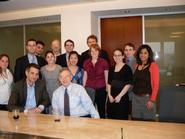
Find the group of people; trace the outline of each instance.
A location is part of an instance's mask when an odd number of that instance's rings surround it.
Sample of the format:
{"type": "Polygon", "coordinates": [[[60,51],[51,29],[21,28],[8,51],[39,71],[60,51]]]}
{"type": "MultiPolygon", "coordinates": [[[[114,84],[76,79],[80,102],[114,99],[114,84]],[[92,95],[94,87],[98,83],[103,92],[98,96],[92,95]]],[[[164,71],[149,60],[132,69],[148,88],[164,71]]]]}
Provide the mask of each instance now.
{"type": "Polygon", "coordinates": [[[133,119],[140,120],[155,120],[156,108],[155,104],[159,85],[159,69],[153,58],[153,53],[151,47],[147,45],[141,45],[136,52],[133,43],[128,43],[123,46],[123,49],[117,47],[113,52],[113,57],[115,65],[111,67],[110,64],[109,57],[106,51],[100,48],[96,35],[90,35],[87,39],[88,50],[79,55],[77,51],[74,51],[74,42],[69,39],[64,42],[64,47],[67,53],[61,54],[61,46],[59,40],[53,40],[51,44],[51,51],[47,51],[44,58],[40,56],[43,51],[44,46],[44,42],[31,39],[27,40],[26,45],[27,54],[17,59],[15,66],[14,73],[10,72],[9,65],[10,61],[7,54],[0,54],[0,109],[12,111],[14,109],[18,109],[22,112],[29,113],[48,113],[52,114],[52,110],[59,110],[60,115],[84,117],[119,119],[127,120],[130,113],[133,119]]]}

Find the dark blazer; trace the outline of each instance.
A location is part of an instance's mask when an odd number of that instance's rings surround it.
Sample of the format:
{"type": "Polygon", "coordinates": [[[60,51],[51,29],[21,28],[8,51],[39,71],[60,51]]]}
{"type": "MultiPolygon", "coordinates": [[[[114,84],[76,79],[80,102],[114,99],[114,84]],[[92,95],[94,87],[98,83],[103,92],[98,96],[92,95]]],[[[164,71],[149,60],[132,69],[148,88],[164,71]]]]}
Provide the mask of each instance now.
{"type": "MultiPolygon", "coordinates": [[[[90,54],[90,50],[88,50],[84,51],[81,55],[80,60],[80,67],[83,68],[83,64],[85,60],[89,59],[91,57],[90,54]]],[[[101,58],[105,59],[108,63],[110,66],[110,62],[108,54],[105,50],[101,49],[100,56],[101,58]]]]}
{"type": "MultiPolygon", "coordinates": [[[[23,79],[16,83],[15,84],[11,92],[11,95],[8,104],[8,110],[11,111],[16,108],[18,108],[22,113],[24,110],[24,108],[26,104],[27,96],[27,83],[25,79],[23,79]]],[[[44,105],[45,108],[49,106],[50,104],[50,99],[47,91],[46,88],[45,82],[42,80],[38,79],[35,83],[35,92],[36,106],[38,107],[40,105],[44,105]]]]}
{"type": "MultiPolygon", "coordinates": [[[[16,58],[16,62],[14,72],[14,82],[16,82],[26,77],[25,72],[26,68],[29,63],[28,56],[26,55],[21,57],[17,59],[16,58]]],[[[38,64],[41,68],[42,66],[46,65],[46,62],[44,58],[37,56],[36,56],[38,63],[38,64]]]]}
{"type": "Polygon", "coordinates": [[[66,54],[65,52],[64,54],[62,54],[58,56],[57,55],[56,64],[57,64],[61,66],[62,67],[67,67],[66,54]]]}

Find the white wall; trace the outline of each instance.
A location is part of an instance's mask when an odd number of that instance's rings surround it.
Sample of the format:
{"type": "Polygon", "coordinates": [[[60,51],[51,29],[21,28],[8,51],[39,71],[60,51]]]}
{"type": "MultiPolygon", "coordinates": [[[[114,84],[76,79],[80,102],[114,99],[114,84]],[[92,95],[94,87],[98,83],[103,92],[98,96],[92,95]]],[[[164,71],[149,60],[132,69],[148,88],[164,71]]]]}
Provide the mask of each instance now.
{"type": "MultiPolygon", "coordinates": [[[[97,22],[97,19],[95,17],[91,17],[91,12],[97,11],[112,10],[121,9],[138,8],[153,7],[170,6],[181,5],[185,5],[185,1],[183,0],[116,0],[112,1],[104,2],[92,3],[80,4],[76,5],[60,6],[51,7],[47,8],[43,8],[26,10],[19,11],[6,13],[0,13],[0,21],[12,20],[19,19],[35,17],[43,16],[56,15],[61,15],[61,38],[62,42],[69,38],[75,41],[75,49],[79,52],[81,52],[87,49],[86,44],[86,37],[92,33],[98,33],[97,28],[95,25],[97,22]],[[96,21],[92,22],[91,23],[91,19],[95,19],[96,21]],[[93,30],[92,32],[91,30],[92,28],[93,30]]],[[[64,52],[64,49],[62,49],[62,52],[64,52]]]]}
{"type": "MultiPolygon", "coordinates": [[[[64,43],[65,40],[70,38],[70,39],[74,40],[75,44],[75,50],[76,50],[80,53],[85,50],[87,49],[86,44],[86,38],[91,32],[91,20],[90,12],[88,9],[84,8],[74,8],[72,9],[68,8],[64,10],[61,15],[61,39],[64,43]]],[[[64,52],[64,49],[62,49],[62,52],[64,52]]]]}

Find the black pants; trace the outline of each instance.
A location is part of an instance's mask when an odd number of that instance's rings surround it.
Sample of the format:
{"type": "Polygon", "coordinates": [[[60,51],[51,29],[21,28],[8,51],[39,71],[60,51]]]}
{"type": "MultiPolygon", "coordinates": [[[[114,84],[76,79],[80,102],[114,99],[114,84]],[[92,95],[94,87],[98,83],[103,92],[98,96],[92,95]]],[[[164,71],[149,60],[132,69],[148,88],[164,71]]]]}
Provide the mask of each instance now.
{"type": "Polygon", "coordinates": [[[2,110],[7,111],[8,109],[7,110],[7,105],[0,105],[0,110],[2,110]]]}
{"type": "Polygon", "coordinates": [[[104,88],[100,88],[95,90],[95,103],[97,106],[100,117],[101,118],[105,118],[105,106],[107,94],[105,86],[104,88]]]}

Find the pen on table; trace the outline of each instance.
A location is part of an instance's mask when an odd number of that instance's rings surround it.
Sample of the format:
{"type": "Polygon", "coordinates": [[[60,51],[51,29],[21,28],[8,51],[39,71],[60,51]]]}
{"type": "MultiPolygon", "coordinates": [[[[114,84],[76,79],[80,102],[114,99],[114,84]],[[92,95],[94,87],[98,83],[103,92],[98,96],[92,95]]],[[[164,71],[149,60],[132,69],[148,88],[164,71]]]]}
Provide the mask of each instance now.
{"type": "Polygon", "coordinates": [[[123,139],[123,128],[121,128],[121,139],[123,139]]]}

